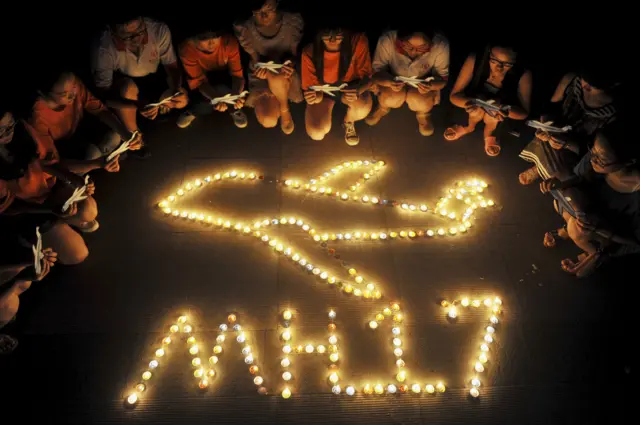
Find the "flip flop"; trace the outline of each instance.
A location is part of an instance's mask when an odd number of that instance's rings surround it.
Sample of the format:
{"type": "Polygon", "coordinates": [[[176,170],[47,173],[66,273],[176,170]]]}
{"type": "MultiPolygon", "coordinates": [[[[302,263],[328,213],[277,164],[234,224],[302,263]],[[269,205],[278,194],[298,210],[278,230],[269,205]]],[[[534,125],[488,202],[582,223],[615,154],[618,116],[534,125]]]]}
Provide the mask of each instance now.
{"type": "Polygon", "coordinates": [[[488,156],[490,156],[494,157],[499,155],[501,150],[499,142],[495,136],[488,136],[490,137],[485,137],[485,152],[486,152],[488,156]]]}
{"type": "Polygon", "coordinates": [[[454,141],[459,139],[465,135],[472,132],[472,131],[468,130],[464,127],[457,124],[453,126],[446,129],[444,133],[444,138],[448,141],[454,141]]]}

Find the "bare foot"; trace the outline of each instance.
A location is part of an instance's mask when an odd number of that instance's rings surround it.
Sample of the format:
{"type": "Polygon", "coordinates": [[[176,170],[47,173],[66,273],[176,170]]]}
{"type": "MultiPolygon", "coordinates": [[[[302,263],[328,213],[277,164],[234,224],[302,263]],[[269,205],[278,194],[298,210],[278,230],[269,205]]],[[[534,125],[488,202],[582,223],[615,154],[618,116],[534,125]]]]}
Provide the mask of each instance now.
{"type": "Polygon", "coordinates": [[[543,241],[543,245],[548,248],[556,247],[556,236],[563,240],[569,239],[568,233],[565,227],[562,227],[553,232],[549,232],[545,233],[543,241]]]}
{"type": "Polygon", "coordinates": [[[591,254],[583,253],[578,256],[578,260],[579,261],[575,262],[570,259],[566,259],[561,262],[561,266],[563,270],[567,272],[575,275],[580,278],[588,276],[594,272],[598,265],[598,261],[601,254],[596,252],[591,254]]]}
{"type": "Polygon", "coordinates": [[[534,182],[540,178],[540,176],[537,170],[537,167],[534,166],[519,174],[519,180],[520,184],[524,185],[528,185],[534,182]]]}

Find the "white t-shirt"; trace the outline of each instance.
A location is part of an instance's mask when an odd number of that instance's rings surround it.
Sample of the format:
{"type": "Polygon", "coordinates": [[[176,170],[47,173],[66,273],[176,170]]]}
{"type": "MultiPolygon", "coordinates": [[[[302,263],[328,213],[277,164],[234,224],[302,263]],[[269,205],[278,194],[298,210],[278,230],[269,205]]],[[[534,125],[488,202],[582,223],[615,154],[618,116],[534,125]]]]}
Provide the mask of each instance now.
{"type": "Polygon", "coordinates": [[[106,30],[99,39],[99,43],[93,57],[93,76],[95,84],[98,88],[110,88],[113,82],[113,72],[117,71],[125,75],[133,77],[142,77],[156,72],[160,63],[167,65],[175,63],[177,59],[172,42],[170,30],[166,24],[147,18],[143,18],[147,31],[147,39],[142,48],[141,55],[137,56],[129,50],[117,46],[110,30],[106,30]]]}
{"type": "Polygon", "coordinates": [[[443,79],[447,78],[449,74],[449,41],[441,34],[435,34],[430,51],[414,59],[412,59],[396,50],[397,31],[388,31],[380,37],[376,48],[372,65],[374,73],[382,71],[387,71],[396,76],[411,77],[415,76],[419,78],[430,76],[439,77],[443,79]]]}

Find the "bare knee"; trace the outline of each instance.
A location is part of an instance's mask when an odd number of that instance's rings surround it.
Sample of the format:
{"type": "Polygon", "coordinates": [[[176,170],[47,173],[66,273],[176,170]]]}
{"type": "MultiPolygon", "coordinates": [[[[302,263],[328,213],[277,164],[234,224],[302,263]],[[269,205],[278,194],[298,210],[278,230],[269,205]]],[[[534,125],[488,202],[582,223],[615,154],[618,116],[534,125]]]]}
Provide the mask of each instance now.
{"type": "Polygon", "coordinates": [[[271,95],[267,96],[265,95],[258,99],[255,105],[256,118],[261,125],[266,128],[273,128],[278,124],[279,114],[279,102],[271,95]]]}
{"type": "Polygon", "coordinates": [[[389,88],[382,87],[379,94],[378,98],[380,105],[386,108],[400,108],[404,103],[406,99],[406,91],[405,89],[395,92],[389,88]]]}
{"type": "Polygon", "coordinates": [[[273,128],[277,126],[279,118],[276,114],[272,113],[268,113],[270,114],[257,114],[257,119],[263,127],[268,128],[273,128]]]}
{"type": "Polygon", "coordinates": [[[65,252],[59,254],[59,259],[62,264],[69,265],[76,265],[81,263],[85,261],[89,255],[88,248],[81,237],[81,242],[69,243],[65,252]]]}
{"type": "Polygon", "coordinates": [[[137,86],[133,80],[128,77],[121,82],[120,87],[120,96],[125,99],[132,100],[138,100],[139,90],[137,86]]]}
{"type": "Polygon", "coordinates": [[[434,98],[432,94],[428,93],[424,95],[419,93],[416,89],[412,89],[407,92],[406,101],[409,109],[415,112],[429,112],[433,108],[434,102],[434,98]]]}
{"type": "Polygon", "coordinates": [[[98,214],[98,210],[96,200],[91,196],[90,196],[82,202],[79,206],[78,217],[83,221],[89,222],[95,220],[98,214]]]}
{"type": "Polygon", "coordinates": [[[67,224],[59,223],[54,226],[51,230],[43,234],[43,245],[47,247],[51,247],[54,251],[58,253],[58,261],[62,264],[69,265],[73,265],[81,263],[86,260],[89,254],[88,249],[82,237],[67,224]]]}
{"type": "Polygon", "coordinates": [[[371,111],[373,103],[371,95],[368,93],[364,93],[360,98],[349,106],[349,115],[354,121],[358,121],[363,119],[367,117],[371,111]]]}
{"type": "Polygon", "coordinates": [[[319,141],[323,140],[326,135],[327,134],[328,134],[330,130],[330,125],[329,128],[325,128],[307,125],[306,129],[308,134],[310,138],[314,140],[319,141]]]}
{"type": "Polygon", "coordinates": [[[17,314],[19,307],[19,298],[15,293],[10,293],[6,298],[0,299],[0,326],[2,326],[8,322],[17,314]]]}
{"type": "Polygon", "coordinates": [[[572,216],[567,222],[567,232],[570,238],[574,241],[583,241],[587,239],[589,235],[583,228],[578,225],[576,220],[572,216]]]}

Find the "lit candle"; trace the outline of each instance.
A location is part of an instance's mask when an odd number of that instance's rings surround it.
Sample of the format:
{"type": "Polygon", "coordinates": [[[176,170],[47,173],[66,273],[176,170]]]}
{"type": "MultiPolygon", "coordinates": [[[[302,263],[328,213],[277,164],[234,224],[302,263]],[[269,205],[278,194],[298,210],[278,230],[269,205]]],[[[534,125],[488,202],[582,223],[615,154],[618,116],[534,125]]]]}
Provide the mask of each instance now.
{"type": "Polygon", "coordinates": [[[391,384],[389,384],[387,388],[387,392],[391,394],[395,394],[397,391],[397,387],[395,385],[391,384]]]}
{"type": "Polygon", "coordinates": [[[369,322],[369,327],[372,329],[377,329],[378,325],[378,323],[374,320],[369,322]]]}
{"type": "Polygon", "coordinates": [[[291,320],[292,316],[292,312],[290,310],[286,310],[283,312],[283,316],[284,320],[291,320]]]}
{"type": "Polygon", "coordinates": [[[313,345],[311,344],[309,344],[305,346],[305,352],[309,354],[313,353],[315,349],[313,345]]]}
{"type": "Polygon", "coordinates": [[[421,386],[418,384],[413,384],[411,388],[413,393],[420,393],[421,389],[421,386]]]}
{"type": "Polygon", "coordinates": [[[392,330],[393,335],[398,336],[396,335],[400,335],[401,331],[402,330],[398,327],[393,327],[392,330]]]}
{"type": "Polygon", "coordinates": [[[292,374],[289,372],[287,371],[282,374],[283,381],[290,381],[292,378],[292,374]]]}
{"type": "Polygon", "coordinates": [[[192,361],[192,365],[196,367],[197,367],[201,366],[201,359],[199,358],[194,358],[192,361]]]}
{"type": "Polygon", "coordinates": [[[445,392],[446,388],[444,384],[442,382],[438,382],[436,385],[436,390],[439,392],[445,392]]]}
{"type": "Polygon", "coordinates": [[[479,390],[475,387],[472,387],[470,390],[470,394],[473,398],[477,398],[480,394],[479,390]]]}
{"type": "Polygon", "coordinates": [[[152,377],[152,373],[149,371],[145,371],[142,375],[142,379],[146,381],[147,381],[152,377]]]}
{"type": "Polygon", "coordinates": [[[189,350],[190,354],[194,355],[198,353],[199,351],[199,349],[197,345],[193,345],[189,350]]]}
{"type": "Polygon", "coordinates": [[[334,384],[338,382],[339,378],[337,374],[338,373],[332,372],[329,377],[329,381],[334,384]]]}
{"type": "Polygon", "coordinates": [[[400,371],[396,376],[396,378],[398,381],[399,382],[404,382],[406,378],[406,372],[404,371],[400,371]]]}
{"type": "Polygon", "coordinates": [[[341,393],[341,387],[338,385],[336,385],[332,387],[332,392],[337,395],[341,393]]]}
{"type": "Polygon", "coordinates": [[[484,367],[482,363],[480,362],[476,362],[474,367],[476,372],[481,373],[484,371],[484,367]]]}
{"type": "Polygon", "coordinates": [[[374,392],[379,395],[384,393],[384,389],[382,385],[380,384],[376,384],[374,387],[374,392]]]}
{"type": "Polygon", "coordinates": [[[355,393],[355,388],[352,386],[348,386],[345,390],[346,394],[350,396],[353,396],[355,393]]]}
{"type": "Polygon", "coordinates": [[[482,352],[479,357],[479,361],[484,364],[485,363],[487,363],[488,359],[485,353],[483,352],[482,352]]]}
{"type": "Polygon", "coordinates": [[[316,351],[321,354],[325,353],[326,351],[326,347],[323,345],[319,345],[316,347],[316,351]]]}
{"type": "Polygon", "coordinates": [[[261,386],[264,381],[263,378],[260,376],[256,376],[253,381],[255,385],[259,386],[260,384],[261,386]]]}
{"type": "Polygon", "coordinates": [[[212,366],[213,365],[217,364],[219,360],[217,356],[212,356],[209,358],[209,362],[212,366]]]}
{"type": "Polygon", "coordinates": [[[401,346],[402,344],[401,340],[398,338],[394,338],[393,341],[393,345],[397,347],[401,346]]]}
{"type": "Polygon", "coordinates": [[[215,347],[214,345],[213,351],[215,354],[219,354],[222,353],[222,347],[220,345],[216,345],[215,347]]]}
{"type": "Polygon", "coordinates": [[[403,368],[405,365],[405,364],[404,360],[400,359],[399,358],[396,362],[396,366],[399,368],[403,368]]]}
{"type": "Polygon", "coordinates": [[[403,354],[403,350],[400,348],[395,348],[394,351],[394,355],[397,357],[401,357],[403,354]]]}
{"type": "Polygon", "coordinates": [[[127,402],[129,405],[133,405],[137,403],[138,399],[138,395],[135,393],[131,393],[127,398],[127,402]]]}
{"type": "Polygon", "coordinates": [[[435,390],[435,387],[431,384],[427,384],[425,388],[425,391],[430,394],[434,394],[435,390]]]}
{"type": "Polygon", "coordinates": [[[290,354],[292,350],[291,346],[287,344],[288,345],[284,345],[282,349],[283,353],[288,354],[290,354]]]}
{"type": "Polygon", "coordinates": [[[157,360],[152,360],[149,364],[149,368],[152,369],[153,369],[157,368],[159,364],[157,360]]]}
{"type": "Polygon", "coordinates": [[[337,353],[331,353],[329,357],[331,362],[335,363],[336,362],[339,360],[339,354],[337,353]]]}
{"type": "Polygon", "coordinates": [[[291,396],[291,390],[289,388],[285,388],[282,392],[282,394],[281,394],[284,399],[289,399],[291,396]]]}

